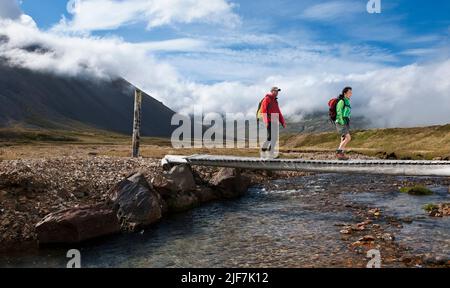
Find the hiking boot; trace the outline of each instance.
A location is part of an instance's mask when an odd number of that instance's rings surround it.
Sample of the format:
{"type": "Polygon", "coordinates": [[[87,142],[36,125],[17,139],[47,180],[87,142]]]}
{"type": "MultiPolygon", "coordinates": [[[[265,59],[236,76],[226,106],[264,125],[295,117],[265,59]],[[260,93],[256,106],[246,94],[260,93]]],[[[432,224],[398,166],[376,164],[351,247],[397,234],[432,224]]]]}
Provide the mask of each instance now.
{"type": "Polygon", "coordinates": [[[267,141],[264,143],[263,144],[261,148],[262,153],[263,152],[270,151],[271,147],[271,143],[267,141]]]}
{"type": "Polygon", "coordinates": [[[343,153],[345,152],[340,152],[336,154],[338,160],[349,160],[349,158],[343,153]]]}

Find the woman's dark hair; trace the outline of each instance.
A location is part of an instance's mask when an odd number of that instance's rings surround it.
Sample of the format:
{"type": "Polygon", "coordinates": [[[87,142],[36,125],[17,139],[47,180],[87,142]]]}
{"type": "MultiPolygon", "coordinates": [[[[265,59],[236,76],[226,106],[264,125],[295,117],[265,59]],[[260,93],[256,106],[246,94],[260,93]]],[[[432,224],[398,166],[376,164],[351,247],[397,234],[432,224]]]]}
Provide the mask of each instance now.
{"type": "Polygon", "coordinates": [[[342,92],[343,93],[339,95],[339,98],[344,98],[344,96],[348,91],[352,90],[352,87],[345,87],[342,92]]]}

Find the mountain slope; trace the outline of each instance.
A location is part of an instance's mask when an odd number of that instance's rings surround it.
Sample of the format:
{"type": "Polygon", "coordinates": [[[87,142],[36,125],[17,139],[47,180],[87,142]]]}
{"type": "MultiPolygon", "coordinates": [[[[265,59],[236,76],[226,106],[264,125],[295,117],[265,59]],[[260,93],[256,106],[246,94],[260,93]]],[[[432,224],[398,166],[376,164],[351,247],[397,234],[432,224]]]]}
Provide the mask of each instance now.
{"type": "MultiPolygon", "coordinates": [[[[104,80],[57,76],[51,74],[35,72],[24,69],[10,67],[0,61],[0,127],[6,127],[17,124],[23,124],[27,127],[58,129],[81,129],[89,127],[128,134],[132,132],[134,96],[134,87],[121,78],[112,82],[104,80]]],[[[142,115],[142,136],[156,136],[165,137],[170,136],[173,129],[170,124],[171,117],[176,113],[155,99],[148,96],[143,98],[142,115]]]]}

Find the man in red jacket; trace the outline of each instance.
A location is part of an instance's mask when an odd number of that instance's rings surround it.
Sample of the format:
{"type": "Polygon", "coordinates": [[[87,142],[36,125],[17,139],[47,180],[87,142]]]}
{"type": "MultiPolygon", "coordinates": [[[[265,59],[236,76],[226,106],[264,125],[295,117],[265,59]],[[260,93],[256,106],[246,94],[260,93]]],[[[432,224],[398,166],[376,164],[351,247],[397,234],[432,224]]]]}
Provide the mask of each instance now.
{"type": "MultiPolygon", "coordinates": [[[[270,149],[275,146],[276,138],[272,143],[272,122],[279,123],[286,129],[286,125],[285,120],[280,110],[277,99],[278,93],[282,90],[277,87],[273,87],[271,90],[271,93],[266,95],[261,105],[261,112],[263,116],[263,120],[267,128],[267,140],[262,146],[262,151],[272,150],[270,149]],[[274,119],[271,117],[278,117],[278,119],[274,119]]],[[[275,128],[278,129],[278,127],[275,128]]]]}

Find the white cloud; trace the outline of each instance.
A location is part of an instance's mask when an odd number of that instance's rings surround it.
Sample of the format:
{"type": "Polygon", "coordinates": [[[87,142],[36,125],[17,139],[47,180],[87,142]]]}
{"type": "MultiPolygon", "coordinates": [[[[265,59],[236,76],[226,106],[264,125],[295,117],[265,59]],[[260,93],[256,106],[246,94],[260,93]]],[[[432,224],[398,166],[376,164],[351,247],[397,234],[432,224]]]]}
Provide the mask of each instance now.
{"type": "Polygon", "coordinates": [[[206,49],[207,43],[204,41],[195,39],[187,38],[180,38],[178,39],[174,39],[170,40],[138,43],[133,46],[154,52],[160,51],[167,52],[174,52],[181,51],[186,52],[193,51],[197,52],[206,49]]]}
{"type": "Polygon", "coordinates": [[[238,24],[240,20],[238,16],[232,11],[234,6],[225,0],[210,0],[206,1],[196,0],[130,0],[126,1],[118,0],[70,0],[67,6],[67,10],[72,15],[72,19],[68,20],[64,16],[61,20],[53,29],[56,31],[73,32],[86,32],[98,30],[112,30],[124,25],[141,22],[146,22],[149,29],[160,26],[181,23],[191,23],[195,22],[212,23],[232,26],[238,24]]]}
{"type": "Polygon", "coordinates": [[[34,20],[28,15],[24,14],[20,8],[19,3],[17,0],[0,0],[0,20],[3,21],[15,21],[20,23],[23,25],[31,27],[37,27],[37,26],[34,20]]]}
{"type": "MultiPolygon", "coordinates": [[[[361,115],[366,117],[377,127],[397,127],[430,125],[450,123],[450,114],[448,114],[450,85],[448,78],[450,74],[450,59],[441,63],[421,65],[415,64],[397,68],[389,68],[379,69],[364,73],[316,73],[282,74],[265,78],[248,85],[236,81],[232,82],[223,82],[211,85],[193,84],[190,104],[196,104],[201,103],[206,111],[241,112],[253,115],[258,102],[272,85],[276,85],[282,88],[279,98],[279,102],[283,112],[291,117],[297,117],[309,113],[321,111],[326,115],[328,100],[338,95],[342,88],[349,85],[354,87],[353,108],[354,115],[361,115]]],[[[193,107],[186,106],[189,112],[193,107]]]]}
{"type": "Polygon", "coordinates": [[[401,54],[409,56],[422,56],[427,55],[434,54],[439,50],[436,48],[418,48],[416,49],[408,49],[402,52],[401,53],[401,54]]]}
{"type": "Polygon", "coordinates": [[[73,76],[113,78],[122,76],[177,111],[191,112],[194,105],[203,106],[205,112],[242,112],[254,115],[257,103],[271,86],[280,86],[283,90],[280,96],[280,104],[284,113],[292,117],[316,111],[326,112],[328,100],[339,93],[343,87],[349,85],[354,87],[354,98],[353,103],[355,115],[365,115],[378,126],[382,127],[423,125],[449,123],[450,91],[450,62],[447,49],[440,60],[424,64],[415,64],[402,67],[386,67],[379,59],[390,58],[389,53],[368,47],[312,45],[297,45],[281,48],[271,46],[279,38],[244,36],[225,40],[184,38],[158,42],[130,43],[118,38],[103,38],[91,36],[70,36],[41,31],[31,22],[26,26],[23,19],[15,20],[0,20],[0,33],[9,37],[8,43],[0,44],[0,56],[8,59],[11,64],[35,70],[73,76]],[[235,50],[225,47],[231,43],[254,43],[270,47],[266,49],[235,50]],[[35,51],[24,48],[38,45],[45,49],[35,51]],[[157,53],[168,51],[177,52],[166,57],[157,53]],[[217,79],[216,84],[205,80],[217,79]]]}
{"type": "Polygon", "coordinates": [[[18,3],[17,0],[1,0],[0,3],[0,20],[1,18],[8,19],[18,19],[22,14],[18,3]]]}
{"type": "Polygon", "coordinates": [[[424,43],[437,42],[441,40],[442,40],[442,36],[437,34],[428,34],[430,35],[417,36],[409,38],[411,39],[406,39],[407,42],[413,44],[419,44],[424,43]]]}
{"type": "Polygon", "coordinates": [[[359,13],[364,13],[366,10],[365,5],[366,4],[360,1],[358,2],[352,1],[327,1],[329,2],[314,5],[307,8],[303,13],[301,17],[305,19],[322,21],[339,20],[344,21],[354,14],[359,13]]]}
{"type": "Polygon", "coordinates": [[[188,75],[189,79],[198,82],[219,81],[251,83],[259,79],[263,79],[271,75],[298,75],[319,74],[325,71],[329,73],[341,73],[344,68],[354,73],[360,73],[385,67],[379,63],[389,63],[395,60],[395,57],[382,50],[363,46],[333,45],[293,45],[285,48],[274,46],[270,43],[267,44],[268,48],[259,48],[234,50],[230,48],[222,48],[229,43],[222,43],[215,38],[211,41],[215,44],[203,47],[207,48],[197,52],[170,54],[164,60],[174,66],[183,75],[188,75]]]}
{"type": "Polygon", "coordinates": [[[448,80],[450,73],[450,58],[440,63],[431,63],[422,65],[414,64],[399,68],[389,68],[357,76],[348,76],[349,82],[353,82],[357,92],[363,100],[359,102],[363,113],[367,115],[379,126],[405,126],[426,125],[450,123],[450,115],[448,112],[450,105],[450,98],[448,97],[450,90],[450,83],[448,80]]]}

